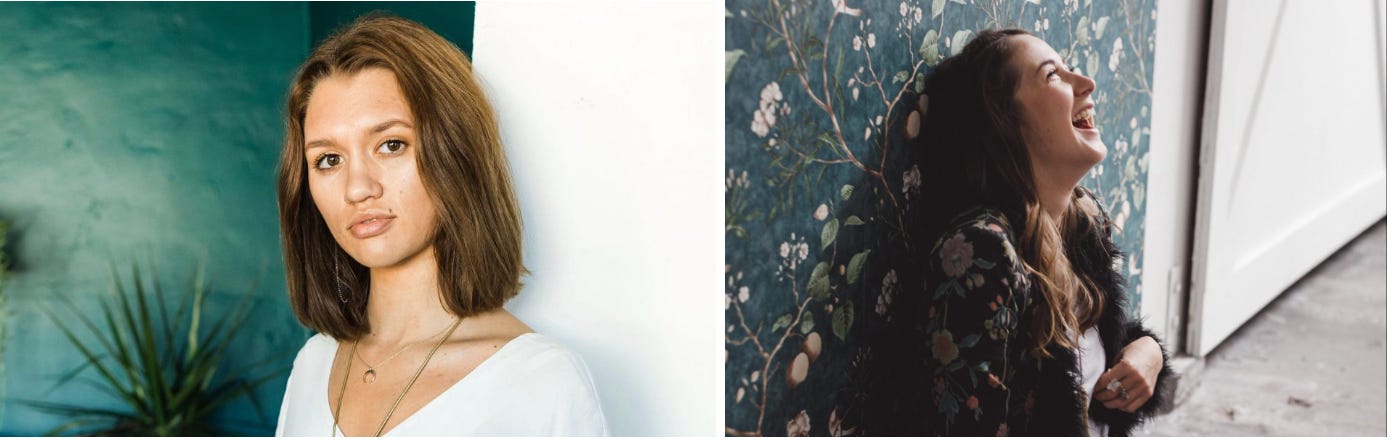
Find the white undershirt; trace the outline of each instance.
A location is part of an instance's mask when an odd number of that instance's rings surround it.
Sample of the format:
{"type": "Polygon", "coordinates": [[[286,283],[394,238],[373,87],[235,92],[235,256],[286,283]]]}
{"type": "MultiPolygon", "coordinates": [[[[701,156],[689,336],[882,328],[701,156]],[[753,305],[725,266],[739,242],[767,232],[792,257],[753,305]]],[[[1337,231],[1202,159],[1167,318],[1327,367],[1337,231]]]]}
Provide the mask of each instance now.
{"type": "MultiPolygon", "coordinates": [[[[428,436],[503,435],[545,436],[550,435],[586,436],[607,436],[608,429],[588,370],[580,356],[541,334],[529,333],[514,338],[461,379],[383,436],[428,436]]],[[[297,356],[288,382],[276,432],[276,436],[344,436],[334,424],[328,398],[329,378],[338,342],[321,333],[308,340],[297,356]]]]}
{"type": "MultiPolygon", "coordinates": [[[[1084,393],[1087,404],[1093,404],[1092,392],[1102,374],[1106,369],[1106,358],[1101,339],[1097,330],[1097,325],[1085,330],[1083,337],[1079,339],[1079,346],[1075,353],[1079,360],[1082,379],[1081,387],[1084,393]]],[[[1108,435],[1108,426],[1101,423],[1096,423],[1091,419],[1089,425],[1089,435],[1103,437],[1108,435]]],[[[1086,414],[1088,413],[1088,406],[1085,406],[1086,414]]]]}

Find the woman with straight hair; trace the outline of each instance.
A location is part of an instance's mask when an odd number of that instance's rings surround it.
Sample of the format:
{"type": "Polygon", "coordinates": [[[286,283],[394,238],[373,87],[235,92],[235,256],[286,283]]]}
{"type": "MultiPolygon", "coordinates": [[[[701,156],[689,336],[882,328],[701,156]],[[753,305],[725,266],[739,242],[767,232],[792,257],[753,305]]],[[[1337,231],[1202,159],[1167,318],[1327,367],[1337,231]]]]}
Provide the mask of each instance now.
{"type": "Polygon", "coordinates": [[[376,14],[365,16],[323,41],[302,65],[291,84],[286,111],[287,131],[278,170],[278,197],[289,298],[298,320],[318,333],[305,344],[295,360],[280,413],[277,435],[303,436],[458,435],[607,435],[606,423],[588,370],[580,356],[533,330],[501,307],[520,291],[523,268],[521,219],[494,113],[475,77],[470,61],[455,45],[413,21],[376,14]]]}
{"type": "Polygon", "coordinates": [[[1122,254],[1111,240],[1112,223],[1096,196],[1078,183],[1108,153],[1094,122],[1093,80],[1069,68],[1047,43],[1020,29],[982,30],[960,53],[941,62],[927,79],[924,102],[927,134],[910,147],[929,188],[910,210],[914,248],[903,276],[921,292],[897,303],[890,329],[874,341],[861,423],[869,434],[1083,436],[1128,435],[1163,403],[1159,387],[1172,373],[1159,338],[1125,313],[1124,279],[1114,268],[1122,254]]]}

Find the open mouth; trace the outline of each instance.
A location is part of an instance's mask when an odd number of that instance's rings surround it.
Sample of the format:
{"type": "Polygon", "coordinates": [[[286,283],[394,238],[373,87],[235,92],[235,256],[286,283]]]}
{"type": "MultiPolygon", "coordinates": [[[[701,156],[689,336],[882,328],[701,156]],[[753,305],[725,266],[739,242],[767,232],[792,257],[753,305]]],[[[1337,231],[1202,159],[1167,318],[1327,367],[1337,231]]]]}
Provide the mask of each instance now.
{"type": "Polygon", "coordinates": [[[1072,120],[1072,124],[1075,128],[1087,130],[1095,128],[1094,121],[1095,113],[1093,107],[1089,107],[1074,115],[1072,120]]]}

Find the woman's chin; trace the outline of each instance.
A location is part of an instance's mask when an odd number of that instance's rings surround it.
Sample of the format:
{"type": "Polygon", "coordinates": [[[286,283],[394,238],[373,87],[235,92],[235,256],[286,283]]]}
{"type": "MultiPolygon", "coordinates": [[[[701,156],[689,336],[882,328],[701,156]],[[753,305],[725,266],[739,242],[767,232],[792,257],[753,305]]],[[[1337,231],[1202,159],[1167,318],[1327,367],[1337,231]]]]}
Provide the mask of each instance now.
{"type": "Polygon", "coordinates": [[[1091,154],[1091,158],[1094,164],[1101,162],[1107,157],[1108,149],[1097,135],[1095,137],[1083,139],[1082,143],[1091,154]]]}
{"type": "Polygon", "coordinates": [[[398,249],[394,249],[387,246],[370,246],[360,247],[349,252],[350,255],[360,264],[370,269],[377,268],[395,266],[408,258],[408,253],[398,249]]]}

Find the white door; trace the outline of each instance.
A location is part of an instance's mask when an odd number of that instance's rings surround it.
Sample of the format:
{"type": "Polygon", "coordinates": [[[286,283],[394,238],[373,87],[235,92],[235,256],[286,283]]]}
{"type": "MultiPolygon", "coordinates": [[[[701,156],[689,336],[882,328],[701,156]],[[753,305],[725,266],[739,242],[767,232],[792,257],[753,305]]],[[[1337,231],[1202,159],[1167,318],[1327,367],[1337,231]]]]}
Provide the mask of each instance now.
{"type": "Polygon", "coordinates": [[[1188,339],[1196,354],[1206,354],[1290,285],[1386,213],[1385,109],[1381,21],[1374,16],[1384,6],[1374,1],[1282,0],[1219,0],[1214,3],[1196,211],[1196,240],[1188,339]]]}

